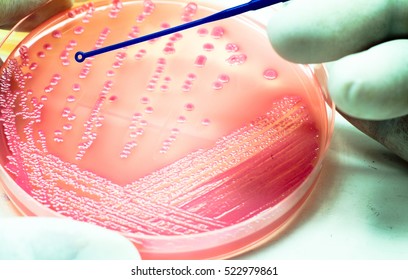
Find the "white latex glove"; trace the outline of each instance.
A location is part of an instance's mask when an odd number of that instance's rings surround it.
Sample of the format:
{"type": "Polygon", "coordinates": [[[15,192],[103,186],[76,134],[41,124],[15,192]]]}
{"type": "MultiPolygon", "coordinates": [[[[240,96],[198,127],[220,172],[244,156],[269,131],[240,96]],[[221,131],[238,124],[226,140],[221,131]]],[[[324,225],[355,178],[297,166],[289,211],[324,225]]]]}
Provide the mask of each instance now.
{"type": "Polygon", "coordinates": [[[99,260],[104,259],[108,260],[119,259],[140,259],[138,252],[131,242],[124,237],[117,233],[91,224],[78,222],[65,218],[48,218],[21,217],[17,218],[4,218],[0,219],[0,260],[85,260],[99,260]]]}
{"type": "Polygon", "coordinates": [[[0,0],[0,28],[4,29],[8,29],[12,27],[20,20],[29,14],[35,11],[35,16],[31,17],[29,21],[25,22],[18,30],[24,30],[26,31],[32,29],[39,24],[50,17],[62,11],[67,9],[72,6],[73,0],[52,0],[54,1],[46,0],[0,0]],[[41,7],[41,9],[37,8],[41,7]]]}
{"type": "MultiPolygon", "coordinates": [[[[68,259],[140,259],[138,252],[131,242],[117,233],[92,225],[78,222],[68,219],[20,217],[22,218],[0,218],[0,259],[44,259],[48,260],[55,259],[63,260],[68,259]]],[[[4,28],[12,26],[20,19],[48,1],[49,0],[0,0],[0,28],[4,28]]],[[[29,30],[51,16],[72,6],[72,0],[54,0],[45,7],[41,8],[31,19],[29,23],[23,26],[23,30],[29,30]]]]}
{"type": "Polygon", "coordinates": [[[328,86],[331,96],[337,107],[346,117],[352,123],[370,136],[382,143],[407,161],[408,158],[408,0],[294,0],[287,3],[283,8],[273,15],[268,26],[268,33],[273,47],[282,57],[297,63],[319,63],[328,62],[329,78],[328,86]]]}

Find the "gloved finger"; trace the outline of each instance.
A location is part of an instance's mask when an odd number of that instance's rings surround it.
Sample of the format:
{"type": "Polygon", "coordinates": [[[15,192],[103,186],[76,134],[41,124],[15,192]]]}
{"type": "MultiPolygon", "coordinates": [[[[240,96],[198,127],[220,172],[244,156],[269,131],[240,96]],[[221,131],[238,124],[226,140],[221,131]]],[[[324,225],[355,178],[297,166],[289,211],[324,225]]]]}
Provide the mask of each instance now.
{"type": "Polygon", "coordinates": [[[399,39],[380,44],[366,51],[350,55],[330,64],[329,71],[329,80],[328,87],[332,98],[338,108],[350,116],[362,119],[379,120],[389,119],[399,117],[408,114],[408,40],[399,39]]]}
{"type": "Polygon", "coordinates": [[[0,259],[15,260],[31,260],[35,259],[54,260],[89,259],[93,260],[102,259],[140,259],[138,252],[131,242],[124,237],[117,233],[97,226],[68,219],[48,218],[21,217],[19,218],[8,218],[0,219],[0,259]]]}
{"type": "Polygon", "coordinates": [[[408,38],[408,1],[362,0],[293,0],[272,15],[268,25],[268,32],[273,48],[283,57],[291,61],[299,63],[318,63],[336,60],[346,55],[364,50],[382,42],[399,38],[408,38]]]}
{"type": "Polygon", "coordinates": [[[18,1],[0,0],[0,28],[5,29],[9,29],[15,25],[19,21],[26,16],[32,13],[29,19],[19,26],[18,30],[22,31],[26,31],[30,30],[34,28],[47,19],[54,15],[71,7],[73,3],[73,0],[32,0],[18,1]]]}

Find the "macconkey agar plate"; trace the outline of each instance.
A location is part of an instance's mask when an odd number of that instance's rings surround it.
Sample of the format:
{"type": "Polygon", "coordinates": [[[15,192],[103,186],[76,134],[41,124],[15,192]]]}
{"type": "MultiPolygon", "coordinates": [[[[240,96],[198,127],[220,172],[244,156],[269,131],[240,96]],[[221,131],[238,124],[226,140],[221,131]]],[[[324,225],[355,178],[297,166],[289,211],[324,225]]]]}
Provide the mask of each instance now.
{"type": "Polygon", "coordinates": [[[325,77],[324,69],[292,64],[279,57],[272,49],[263,26],[244,16],[239,16],[170,35],[88,59],[82,64],[75,62],[74,55],[79,50],[86,51],[133,38],[208,15],[221,8],[184,1],[146,1],[100,1],[88,2],[56,16],[31,31],[13,50],[2,67],[0,104],[1,114],[1,177],[7,193],[23,214],[66,217],[95,224],[121,233],[133,242],[144,259],[194,259],[229,258],[260,245],[273,236],[300,207],[309,195],[318,177],[322,159],[329,143],[333,124],[332,112],[326,102],[325,77]]]}

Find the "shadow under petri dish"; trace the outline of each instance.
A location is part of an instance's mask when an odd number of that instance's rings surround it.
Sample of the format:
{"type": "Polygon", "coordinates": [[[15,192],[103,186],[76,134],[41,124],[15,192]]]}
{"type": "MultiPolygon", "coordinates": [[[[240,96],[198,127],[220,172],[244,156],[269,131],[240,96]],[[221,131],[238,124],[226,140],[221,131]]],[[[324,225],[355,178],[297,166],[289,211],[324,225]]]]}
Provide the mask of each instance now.
{"type": "Polygon", "coordinates": [[[0,104],[2,139],[1,164],[5,188],[18,208],[26,215],[63,216],[99,225],[120,232],[132,240],[144,259],[185,258],[193,259],[230,257],[260,244],[274,233],[298,208],[312,188],[319,172],[321,160],[330,137],[328,116],[322,89],[309,67],[289,63],[280,58],[270,46],[263,27],[242,16],[188,30],[91,58],[80,64],[75,61],[73,54],[126,40],[214,13],[217,9],[181,1],[109,1],[90,2],[55,17],[30,32],[11,54],[2,67],[0,104]]]}

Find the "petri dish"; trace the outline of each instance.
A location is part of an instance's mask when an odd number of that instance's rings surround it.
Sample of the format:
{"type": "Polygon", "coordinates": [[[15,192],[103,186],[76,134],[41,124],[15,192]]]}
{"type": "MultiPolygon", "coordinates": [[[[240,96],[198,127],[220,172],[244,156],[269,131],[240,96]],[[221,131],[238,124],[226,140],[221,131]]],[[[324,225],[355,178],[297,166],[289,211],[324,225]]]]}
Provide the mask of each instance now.
{"type": "Polygon", "coordinates": [[[223,8],[209,3],[201,4],[184,1],[114,1],[78,2],[71,10],[57,15],[20,37],[19,43],[12,49],[1,69],[0,123],[1,135],[0,175],[5,190],[22,214],[68,218],[95,224],[121,233],[133,242],[144,259],[223,259],[233,257],[263,244],[279,233],[304,204],[316,183],[333,129],[333,105],[327,95],[324,66],[296,65],[283,60],[271,48],[263,25],[244,15],[209,24],[87,59],[84,63],[76,63],[74,54],[133,38],[211,14],[223,8]]]}

